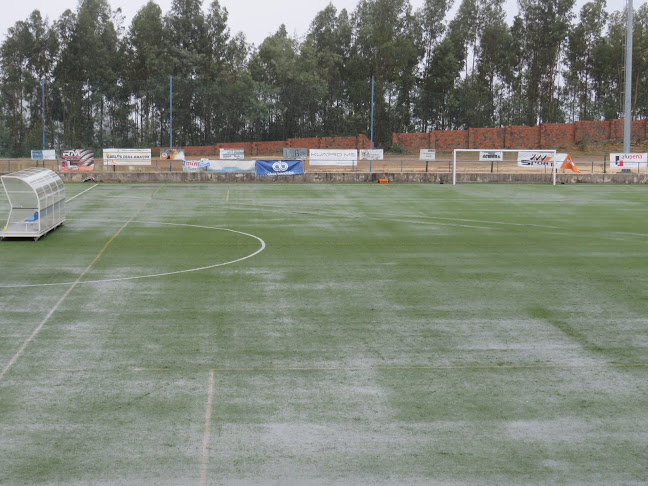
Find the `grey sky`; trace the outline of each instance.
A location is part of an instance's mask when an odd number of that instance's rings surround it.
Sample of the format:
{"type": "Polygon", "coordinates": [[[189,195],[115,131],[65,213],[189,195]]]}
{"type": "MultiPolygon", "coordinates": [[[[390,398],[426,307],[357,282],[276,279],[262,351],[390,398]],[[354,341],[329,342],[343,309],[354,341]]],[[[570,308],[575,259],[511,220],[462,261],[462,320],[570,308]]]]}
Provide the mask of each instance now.
{"type": "MultiPolygon", "coordinates": [[[[220,0],[220,4],[229,11],[228,23],[233,34],[239,31],[244,32],[248,41],[257,45],[274,32],[284,23],[290,34],[301,36],[307,32],[310,23],[317,13],[331,3],[339,10],[346,8],[350,13],[356,6],[359,0],[304,0],[300,1],[290,0],[220,0]]],[[[57,19],[66,9],[77,10],[77,0],[2,0],[4,5],[0,17],[0,40],[5,39],[7,30],[18,21],[26,19],[33,10],[38,9],[44,17],[47,17],[50,23],[57,19]]],[[[113,9],[120,7],[126,19],[124,26],[128,27],[134,15],[149,0],[108,0],[113,9]]],[[[626,0],[607,0],[608,11],[621,10],[625,7],[626,0]]],[[[506,0],[509,20],[517,13],[517,0],[506,0]]],[[[169,11],[172,0],[155,0],[165,14],[169,11]]],[[[419,8],[425,0],[409,0],[414,8],[419,8]]],[[[588,0],[576,0],[575,12],[579,13],[581,6],[588,0]]],[[[635,10],[646,0],[633,0],[635,10]]],[[[204,0],[203,4],[205,9],[212,0],[204,0]]],[[[455,0],[455,8],[461,1],[455,0]]]]}

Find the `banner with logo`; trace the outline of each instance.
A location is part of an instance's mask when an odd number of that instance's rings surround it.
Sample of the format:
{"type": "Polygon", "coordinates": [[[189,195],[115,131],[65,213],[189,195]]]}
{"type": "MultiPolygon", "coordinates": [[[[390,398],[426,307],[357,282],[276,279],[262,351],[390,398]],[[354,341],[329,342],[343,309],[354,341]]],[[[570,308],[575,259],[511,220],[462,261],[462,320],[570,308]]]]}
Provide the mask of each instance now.
{"type": "Polygon", "coordinates": [[[503,151],[480,151],[479,154],[479,161],[503,161],[503,151]]]}
{"type": "Polygon", "coordinates": [[[518,154],[518,161],[517,165],[521,167],[553,167],[553,159],[554,155],[553,152],[543,151],[519,151],[518,154]]]}
{"type": "Polygon", "coordinates": [[[435,161],[436,159],[436,150],[434,149],[420,149],[420,151],[419,160],[424,161],[435,161]]]}
{"type": "Polygon", "coordinates": [[[220,159],[230,160],[234,159],[235,160],[241,160],[245,158],[245,153],[244,149],[236,149],[220,148],[220,159]]]}
{"type": "Polygon", "coordinates": [[[160,159],[167,160],[185,160],[185,149],[160,149],[160,159]]]}
{"type": "Polygon", "coordinates": [[[50,149],[52,150],[32,150],[31,153],[31,159],[34,160],[56,160],[56,153],[54,149],[50,149]]]}
{"type": "Polygon", "coordinates": [[[90,149],[70,149],[61,151],[61,171],[94,171],[94,150],[90,149]]]}
{"type": "Polygon", "coordinates": [[[610,168],[629,169],[636,169],[648,167],[648,153],[610,153],[610,168]]]}
{"type": "Polygon", "coordinates": [[[152,163],[151,149],[104,149],[103,154],[104,166],[120,166],[143,165],[151,165],[152,163]]]}
{"type": "Polygon", "coordinates": [[[184,160],[182,161],[183,165],[183,172],[200,172],[209,167],[210,163],[210,159],[199,159],[201,160],[188,161],[184,160]]]}
{"type": "Polygon", "coordinates": [[[355,149],[310,149],[309,152],[310,165],[324,165],[347,166],[355,166],[358,159],[358,151],[355,149]]]}
{"type": "Polygon", "coordinates": [[[206,170],[209,172],[253,172],[255,169],[255,160],[209,160],[209,165],[206,170]]]}
{"type": "Polygon", "coordinates": [[[384,160],[384,153],[383,149],[360,149],[359,152],[359,160],[384,160]]]}
{"type": "Polygon", "coordinates": [[[308,148],[283,148],[283,159],[306,159],[308,156],[308,148]]]}
{"type": "Polygon", "coordinates": [[[256,176],[284,176],[304,174],[303,161],[299,160],[256,160],[256,176]]]}

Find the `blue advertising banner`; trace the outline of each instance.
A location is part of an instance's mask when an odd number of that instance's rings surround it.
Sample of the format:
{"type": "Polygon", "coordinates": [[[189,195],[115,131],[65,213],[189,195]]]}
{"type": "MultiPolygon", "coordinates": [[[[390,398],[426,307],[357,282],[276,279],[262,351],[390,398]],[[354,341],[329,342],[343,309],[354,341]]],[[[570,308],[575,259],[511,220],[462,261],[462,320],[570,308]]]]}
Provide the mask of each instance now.
{"type": "Polygon", "coordinates": [[[299,160],[256,160],[256,176],[282,176],[304,174],[303,161],[299,160]]]}

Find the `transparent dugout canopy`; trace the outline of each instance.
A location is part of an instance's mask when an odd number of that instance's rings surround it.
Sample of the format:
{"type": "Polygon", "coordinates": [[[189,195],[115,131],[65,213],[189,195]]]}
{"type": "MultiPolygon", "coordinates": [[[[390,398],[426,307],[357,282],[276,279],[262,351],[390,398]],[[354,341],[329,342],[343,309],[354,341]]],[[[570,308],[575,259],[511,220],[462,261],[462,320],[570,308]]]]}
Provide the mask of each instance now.
{"type": "Polygon", "coordinates": [[[61,225],[65,219],[65,189],[62,180],[54,171],[44,168],[29,168],[8,174],[0,177],[10,205],[10,213],[6,224],[0,234],[0,238],[15,237],[32,237],[36,240],[53,229],[61,225]]]}

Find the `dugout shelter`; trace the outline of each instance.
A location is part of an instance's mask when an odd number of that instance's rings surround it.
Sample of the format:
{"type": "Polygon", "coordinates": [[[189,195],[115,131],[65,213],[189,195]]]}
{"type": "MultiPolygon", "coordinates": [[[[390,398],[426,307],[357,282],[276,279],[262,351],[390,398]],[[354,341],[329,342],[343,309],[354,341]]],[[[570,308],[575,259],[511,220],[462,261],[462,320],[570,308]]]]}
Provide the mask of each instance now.
{"type": "Polygon", "coordinates": [[[61,178],[52,170],[44,168],[29,168],[1,176],[0,178],[8,199],[10,207],[9,217],[3,229],[0,233],[0,238],[15,237],[33,237],[35,241],[50,231],[63,224],[65,217],[65,189],[61,178]]]}

